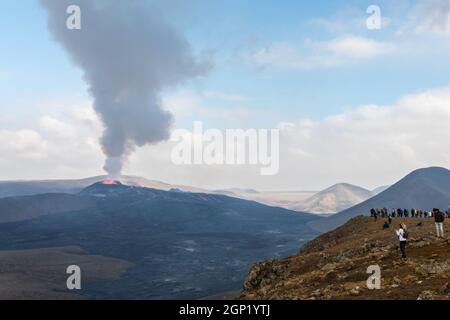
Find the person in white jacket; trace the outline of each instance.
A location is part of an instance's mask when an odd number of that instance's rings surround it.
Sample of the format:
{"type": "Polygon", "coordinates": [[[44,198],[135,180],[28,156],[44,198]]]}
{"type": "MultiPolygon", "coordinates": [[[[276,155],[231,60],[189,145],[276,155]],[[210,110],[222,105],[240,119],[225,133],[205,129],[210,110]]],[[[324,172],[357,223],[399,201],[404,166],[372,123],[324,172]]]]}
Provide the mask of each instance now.
{"type": "Polygon", "coordinates": [[[396,230],[397,237],[399,238],[400,246],[400,250],[402,254],[402,258],[406,258],[406,250],[407,236],[406,225],[404,224],[400,224],[398,230],[396,230]]]}

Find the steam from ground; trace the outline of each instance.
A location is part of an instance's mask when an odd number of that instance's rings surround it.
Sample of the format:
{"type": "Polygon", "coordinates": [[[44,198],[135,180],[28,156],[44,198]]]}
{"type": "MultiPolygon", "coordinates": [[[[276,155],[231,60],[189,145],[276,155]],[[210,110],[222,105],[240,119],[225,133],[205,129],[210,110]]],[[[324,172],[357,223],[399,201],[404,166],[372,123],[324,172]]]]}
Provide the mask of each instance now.
{"type": "Polygon", "coordinates": [[[180,32],[163,19],[161,12],[148,1],[140,0],[39,0],[48,14],[48,26],[51,33],[69,54],[74,63],[83,70],[88,89],[94,100],[94,108],[101,119],[105,127],[101,142],[106,157],[105,170],[112,179],[120,175],[124,162],[136,147],[159,142],[168,138],[172,119],[172,115],[162,109],[159,95],[163,89],[176,85],[185,80],[203,74],[210,67],[207,63],[197,61],[192,55],[190,45],[180,32]],[[66,27],[66,21],[69,16],[66,12],[69,5],[78,5],[81,9],[81,30],[71,30],[66,27]]]}

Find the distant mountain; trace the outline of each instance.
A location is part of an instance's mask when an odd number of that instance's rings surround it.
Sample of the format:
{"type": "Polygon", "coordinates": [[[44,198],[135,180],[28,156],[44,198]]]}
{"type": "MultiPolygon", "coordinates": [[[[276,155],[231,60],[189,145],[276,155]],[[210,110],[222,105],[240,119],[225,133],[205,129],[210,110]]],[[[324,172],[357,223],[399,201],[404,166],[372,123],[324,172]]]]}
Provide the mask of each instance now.
{"type": "MultiPolygon", "coordinates": [[[[0,198],[6,197],[32,195],[50,193],[77,193],[89,186],[97,182],[107,180],[107,176],[96,176],[83,179],[63,180],[47,180],[25,181],[0,181],[0,198]]],[[[173,185],[166,183],[135,176],[122,176],[118,179],[128,185],[130,185],[158,189],[167,191],[173,188],[176,188],[188,192],[208,192],[204,189],[181,185],[173,185]]]]}
{"type": "Polygon", "coordinates": [[[256,190],[252,189],[232,188],[227,188],[229,189],[224,189],[214,190],[213,193],[227,195],[238,197],[242,198],[242,197],[246,196],[250,196],[259,194],[260,192],[256,190]]]}
{"type": "Polygon", "coordinates": [[[391,186],[389,185],[385,185],[387,186],[381,186],[376,188],[372,190],[372,193],[374,196],[386,190],[391,186]]]}
{"type": "Polygon", "coordinates": [[[18,196],[25,196],[49,193],[76,193],[80,191],[84,188],[96,182],[101,181],[107,178],[99,176],[84,179],[74,180],[47,180],[25,181],[27,180],[19,181],[0,181],[0,198],[18,196]]]}
{"type": "MultiPolygon", "coordinates": [[[[107,262],[111,257],[111,268],[128,265],[127,270],[120,278],[90,282],[84,285],[81,294],[88,298],[194,299],[239,289],[251,264],[264,259],[282,257],[295,253],[302,244],[318,234],[306,225],[317,216],[264,205],[255,202],[219,195],[185,192],[173,192],[127,185],[114,181],[94,183],[75,195],[51,194],[0,199],[0,253],[13,250],[17,252],[22,260],[35,262],[35,258],[27,258],[27,253],[34,254],[38,248],[64,248],[76,246],[83,250],[86,263],[102,257],[102,268],[108,267],[107,262]]],[[[39,260],[40,265],[48,265],[48,270],[53,270],[54,257],[42,255],[39,260]]],[[[61,294],[67,293],[64,287],[54,288],[55,283],[66,285],[64,281],[48,280],[52,285],[49,291],[61,290],[61,294]]],[[[54,276],[55,272],[40,276],[47,279],[54,276]]],[[[14,274],[14,266],[8,266],[8,273],[14,274]]],[[[23,266],[17,266],[17,272],[22,272],[23,266]]],[[[43,270],[38,266],[34,266],[33,270],[43,270]]]]}
{"type": "MultiPolygon", "coordinates": [[[[127,185],[144,187],[167,191],[174,190],[185,192],[190,192],[216,194],[220,194],[232,197],[259,202],[270,206],[274,206],[296,211],[324,214],[332,214],[349,207],[364,200],[362,194],[365,192],[360,190],[355,186],[340,184],[323,191],[316,197],[317,191],[260,191],[252,189],[234,188],[214,190],[209,190],[191,186],[171,184],[135,176],[122,176],[117,179],[127,185]],[[303,202],[307,200],[306,204],[303,202]]],[[[10,181],[0,181],[0,198],[18,196],[25,196],[49,193],[62,193],[75,194],[92,184],[106,180],[108,176],[96,176],[83,179],[65,180],[10,181]]]]}
{"type": "Polygon", "coordinates": [[[216,190],[212,192],[212,193],[225,195],[242,199],[254,201],[271,206],[283,208],[296,211],[301,211],[299,208],[302,201],[315,194],[317,191],[259,191],[251,189],[243,189],[233,188],[231,189],[216,190]]]}
{"type": "Polygon", "coordinates": [[[296,211],[307,212],[315,214],[330,215],[351,207],[368,199],[373,196],[372,192],[363,188],[349,184],[340,183],[319,192],[315,191],[263,191],[236,189],[217,190],[214,192],[240,198],[255,201],[269,205],[276,206],[296,211]]]}
{"type": "MultiPolygon", "coordinates": [[[[302,211],[298,208],[300,202],[316,193],[308,191],[268,192],[262,192],[252,189],[233,188],[214,190],[210,190],[184,185],[176,185],[135,176],[122,176],[117,179],[127,185],[144,187],[167,191],[173,190],[177,190],[185,192],[191,192],[215,194],[219,194],[242,199],[256,201],[267,205],[279,207],[297,211],[302,211]]],[[[0,198],[18,196],[26,196],[49,193],[67,193],[74,194],[95,183],[106,180],[108,176],[96,176],[83,179],[63,180],[10,181],[0,181],[0,198]]]]}
{"type": "Polygon", "coordinates": [[[336,213],[351,207],[368,199],[373,195],[371,191],[365,189],[357,186],[345,183],[341,183],[332,186],[320,192],[301,202],[298,207],[301,211],[313,213],[336,213]]]}
{"type": "Polygon", "coordinates": [[[444,168],[436,167],[431,167],[414,171],[383,192],[364,202],[330,217],[309,224],[310,226],[319,231],[323,232],[331,230],[343,224],[351,218],[356,216],[369,214],[371,208],[381,208],[385,207],[390,209],[395,208],[416,208],[426,210],[430,210],[435,207],[446,209],[450,202],[450,171],[444,168]]]}

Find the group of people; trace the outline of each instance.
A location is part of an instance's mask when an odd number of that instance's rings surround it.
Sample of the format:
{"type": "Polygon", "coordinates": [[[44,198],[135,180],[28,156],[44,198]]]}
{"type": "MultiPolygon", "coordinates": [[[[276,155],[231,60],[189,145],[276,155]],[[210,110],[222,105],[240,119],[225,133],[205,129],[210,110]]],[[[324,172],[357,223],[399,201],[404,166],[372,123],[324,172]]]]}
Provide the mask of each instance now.
{"type": "MultiPolygon", "coordinates": [[[[431,211],[427,211],[419,210],[414,208],[410,211],[407,209],[394,209],[389,213],[386,208],[371,208],[371,216],[377,221],[378,217],[389,219],[384,223],[383,228],[384,229],[390,228],[392,222],[392,218],[396,217],[407,218],[409,217],[414,218],[434,218],[436,228],[437,238],[444,238],[444,225],[445,219],[449,219],[450,205],[445,213],[439,209],[435,208],[431,211]]],[[[402,255],[402,258],[406,258],[406,246],[408,239],[409,235],[407,229],[406,223],[399,223],[399,229],[396,230],[396,234],[398,238],[400,243],[399,247],[402,255]]],[[[423,224],[420,221],[418,225],[423,224]]]]}
{"type": "MultiPolygon", "coordinates": [[[[412,218],[434,218],[436,210],[439,211],[441,210],[435,208],[431,211],[427,211],[421,210],[414,208],[410,210],[406,209],[397,208],[393,208],[390,213],[387,208],[372,208],[370,211],[371,216],[376,220],[380,217],[381,218],[392,218],[396,217],[405,218],[411,217],[412,218]]],[[[449,218],[450,206],[449,206],[448,210],[443,213],[446,218],[449,218]]]]}

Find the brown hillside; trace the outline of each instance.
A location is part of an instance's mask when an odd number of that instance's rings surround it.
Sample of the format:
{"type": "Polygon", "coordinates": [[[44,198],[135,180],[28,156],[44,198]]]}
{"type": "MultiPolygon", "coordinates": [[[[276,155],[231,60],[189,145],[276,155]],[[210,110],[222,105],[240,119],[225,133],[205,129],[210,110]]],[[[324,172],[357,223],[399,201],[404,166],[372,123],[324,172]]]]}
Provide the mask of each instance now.
{"type": "Polygon", "coordinates": [[[433,219],[394,218],[391,228],[382,231],[383,220],[375,221],[368,217],[356,217],[341,227],[323,235],[310,242],[295,256],[280,260],[272,260],[256,264],[250,271],[239,299],[412,299],[450,299],[450,239],[448,235],[450,224],[447,218],[445,225],[446,239],[438,239],[435,235],[435,227],[433,219]],[[409,232],[409,243],[407,249],[408,258],[403,261],[400,257],[395,229],[400,222],[405,222],[409,232]],[[370,265],[379,265],[381,269],[381,290],[368,290],[366,282],[369,276],[366,272],[370,265]],[[421,222],[423,226],[416,226],[421,222]]]}

